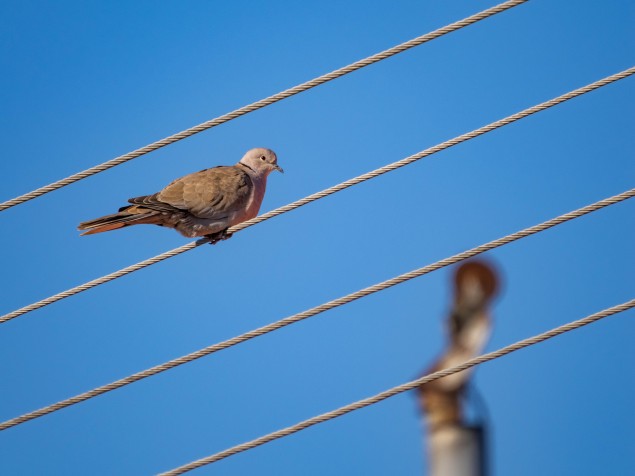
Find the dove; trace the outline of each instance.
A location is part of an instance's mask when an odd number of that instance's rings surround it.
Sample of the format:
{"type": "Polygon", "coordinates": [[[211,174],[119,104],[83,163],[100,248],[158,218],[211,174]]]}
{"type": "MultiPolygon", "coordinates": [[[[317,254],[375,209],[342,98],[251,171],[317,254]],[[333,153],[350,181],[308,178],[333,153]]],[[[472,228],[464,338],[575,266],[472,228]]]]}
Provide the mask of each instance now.
{"type": "Polygon", "coordinates": [[[277,156],[273,151],[265,148],[250,149],[235,166],[218,166],[187,175],[175,180],[158,193],[129,199],[130,205],[120,208],[117,213],[81,223],[78,227],[86,235],[99,233],[139,224],[152,224],[174,229],[187,238],[208,237],[211,244],[231,237],[228,228],[257,216],[265,193],[267,178],[272,171],[276,170],[283,173],[283,169],[277,164],[277,156]]]}

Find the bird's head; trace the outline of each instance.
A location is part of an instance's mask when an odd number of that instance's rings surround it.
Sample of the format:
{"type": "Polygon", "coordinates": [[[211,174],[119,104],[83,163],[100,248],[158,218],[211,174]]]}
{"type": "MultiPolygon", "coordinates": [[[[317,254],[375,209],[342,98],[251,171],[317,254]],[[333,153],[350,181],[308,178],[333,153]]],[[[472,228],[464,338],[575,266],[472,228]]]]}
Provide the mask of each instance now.
{"type": "Polygon", "coordinates": [[[248,151],[239,162],[258,174],[266,176],[274,170],[276,170],[282,173],[285,171],[277,164],[277,156],[272,150],[264,148],[255,148],[248,151]]]}

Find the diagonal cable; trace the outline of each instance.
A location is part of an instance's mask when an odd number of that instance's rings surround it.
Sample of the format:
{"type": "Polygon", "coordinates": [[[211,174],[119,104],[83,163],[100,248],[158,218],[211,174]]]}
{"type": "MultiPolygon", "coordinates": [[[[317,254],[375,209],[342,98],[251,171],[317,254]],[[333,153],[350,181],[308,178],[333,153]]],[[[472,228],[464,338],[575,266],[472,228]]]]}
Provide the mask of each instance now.
{"type": "Polygon", "coordinates": [[[5,210],[116,166],[186,138],[277,102],[335,79],[440,37],[517,6],[529,0],[510,0],[480,12],[476,14],[421,36],[415,38],[336,70],[233,111],[190,128],[118,157],[40,188],[7,201],[0,204],[0,211],[5,210]]]}
{"type": "Polygon", "coordinates": [[[282,429],[247,442],[160,474],[159,476],[176,476],[221,460],[238,453],[252,449],[275,440],[298,432],[308,428],[380,402],[389,398],[418,387],[422,385],[465,370],[489,361],[494,360],[516,351],[542,342],[562,334],[582,327],[607,317],[635,307],[635,299],[604,310],[581,319],[555,328],[551,330],[523,340],[497,350],[469,360],[459,365],[435,372],[417,379],[392,388],[375,395],[303,421],[292,426],[282,429]]]}
{"type": "Polygon", "coordinates": [[[198,359],[290,325],[410,280],[416,278],[512,242],[543,231],[563,223],[631,198],[635,196],[635,188],[554,218],[542,223],[519,231],[412,271],[406,273],[347,295],[232,338],[148,369],[67,399],[0,423],[1,431],[87,400],[198,359]]]}
{"type": "MultiPolygon", "coordinates": [[[[561,103],[635,74],[635,66],[550,100],[529,108],[447,141],[395,162],[356,177],[286,205],[230,228],[230,232],[234,233],[340,191],[417,161],[441,151],[484,134],[561,103]]],[[[190,250],[208,242],[208,239],[200,239],[117,271],[54,295],[13,311],[0,317],[0,325],[13,319],[63,299],[116,279],[190,250]]]]}

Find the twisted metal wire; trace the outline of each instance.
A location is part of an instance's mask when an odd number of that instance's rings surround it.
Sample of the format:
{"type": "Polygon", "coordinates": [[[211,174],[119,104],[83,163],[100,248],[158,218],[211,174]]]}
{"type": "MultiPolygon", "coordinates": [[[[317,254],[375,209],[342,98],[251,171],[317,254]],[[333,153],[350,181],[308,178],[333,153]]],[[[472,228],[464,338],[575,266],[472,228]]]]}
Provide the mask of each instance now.
{"type": "Polygon", "coordinates": [[[0,212],[7,209],[96,174],[191,136],[224,123],[330,81],[360,69],[457,30],[524,3],[529,0],[511,0],[482,11],[476,14],[431,32],[415,38],[331,72],[223,115],[205,122],[103,163],[7,201],[0,204],[0,212]]]}
{"type": "MultiPolygon", "coordinates": [[[[454,138],[405,158],[361,175],[266,213],[230,228],[230,232],[235,233],[262,222],[358,184],[412,163],[458,144],[465,142],[531,115],[625,78],[635,73],[635,66],[605,78],[509,116],[485,126],[454,138]]],[[[195,248],[203,244],[208,243],[209,239],[204,238],[140,262],[112,273],[59,293],[11,312],[0,317],[0,325],[13,319],[58,301],[157,263],[195,248]]]]}
{"type": "Polygon", "coordinates": [[[392,171],[444,150],[492,131],[582,95],[635,74],[635,66],[590,84],[501,119],[492,123],[434,146],[395,162],[366,173],[341,183],[269,212],[233,227],[232,231],[239,231],[261,222],[292,210],[350,187],[392,171]]]}
{"type": "Polygon", "coordinates": [[[160,474],[159,476],[176,476],[212,463],[219,461],[235,454],[249,450],[283,437],[296,433],[310,427],[333,419],[380,402],[394,396],[413,389],[430,382],[465,370],[525,348],[587,325],[612,315],[635,307],[635,299],[625,303],[609,308],[584,318],[555,328],[551,330],[523,340],[494,351],[469,360],[459,365],[443,370],[438,371],[395,387],[375,395],[306,420],[247,442],[160,474]]]}
{"type": "Polygon", "coordinates": [[[406,273],[288,317],[194,352],[86,392],[0,423],[0,431],[4,430],[109,392],[146,378],[201,358],[279,329],[394,286],[399,284],[512,242],[543,231],[563,223],[631,198],[635,196],[635,188],[554,218],[537,225],[527,228],[415,270],[406,273]]]}

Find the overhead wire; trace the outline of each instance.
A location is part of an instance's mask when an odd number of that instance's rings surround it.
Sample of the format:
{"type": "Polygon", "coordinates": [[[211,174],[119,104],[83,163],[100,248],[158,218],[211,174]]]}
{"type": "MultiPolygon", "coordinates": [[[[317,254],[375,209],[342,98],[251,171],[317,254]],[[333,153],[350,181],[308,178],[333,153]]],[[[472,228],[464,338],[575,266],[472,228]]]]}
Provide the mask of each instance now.
{"type": "Polygon", "coordinates": [[[521,230],[436,262],[344,296],[253,330],[178,358],[169,361],[83,393],[0,423],[0,431],[10,428],[98,396],[211,354],[223,350],[314,316],[402,283],[475,256],[504,245],[543,231],[566,222],[628,199],[635,196],[635,188],[607,198],[525,229],[521,230]]]}
{"type": "MultiPolygon", "coordinates": [[[[249,227],[340,191],[417,161],[424,158],[497,129],[526,117],[635,74],[635,66],[625,70],[607,77],[585,86],[516,113],[477,129],[459,136],[400,160],[361,175],[311,195],[242,223],[229,229],[233,234],[249,227]]],[[[72,288],[0,316],[0,325],[13,319],[61,300],[152,265],[190,250],[210,241],[205,238],[194,242],[190,243],[72,288]]]]}
{"type": "Polygon", "coordinates": [[[143,147],[57,181],[7,201],[0,203],[0,212],[61,188],[171,144],[282,100],[393,56],[417,46],[435,39],[527,2],[529,0],[510,0],[480,12],[471,16],[410,40],[326,74],[240,108],[233,111],[157,141],[143,147]]]}
{"type": "MultiPolygon", "coordinates": [[[[281,328],[457,262],[592,212],[635,196],[635,188],[623,193],[526,229],[383,282],[209,347],[58,403],[1,423],[1,431],[145,378],[281,328]]],[[[106,162],[0,204],[0,212],[106,170],[153,151],[347,74],[521,4],[529,0],[513,0],[501,4],[445,27],[284,91],[106,162]]],[[[427,383],[476,366],[635,307],[635,300],[632,300],[470,360],[460,365],[436,372],[392,388],[378,394],[303,421],[288,427],[165,472],[161,476],[179,475],[284,437],[374,404],[427,383]]],[[[262,215],[229,230],[234,233],[266,220],[416,161],[420,159],[580,95],[634,74],[634,67],[471,132],[396,162],[359,176],[262,215]]],[[[208,243],[206,238],[175,249],[63,292],[0,317],[2,323],[47,305],[208,243]]]]}
{"type": "Polygon", "coordinates": [[[303,421],[296,424],[233,447],[204,458],[199,459],[161,474],[158,476],[177,476],[209,464],[217,462],[228,457],[257,447],[270,442],[298,432],[313,426],[339,417],[352,412],[372,405],[425,384],[499,358],[516,351],[542,342],[557,336],[635,307],[635,299],[612,307],[529,338],[517,342],[497,350],[469,360],[459,365],[435,372],[412,381],[397,386],[375,395],[303,421]]]}

